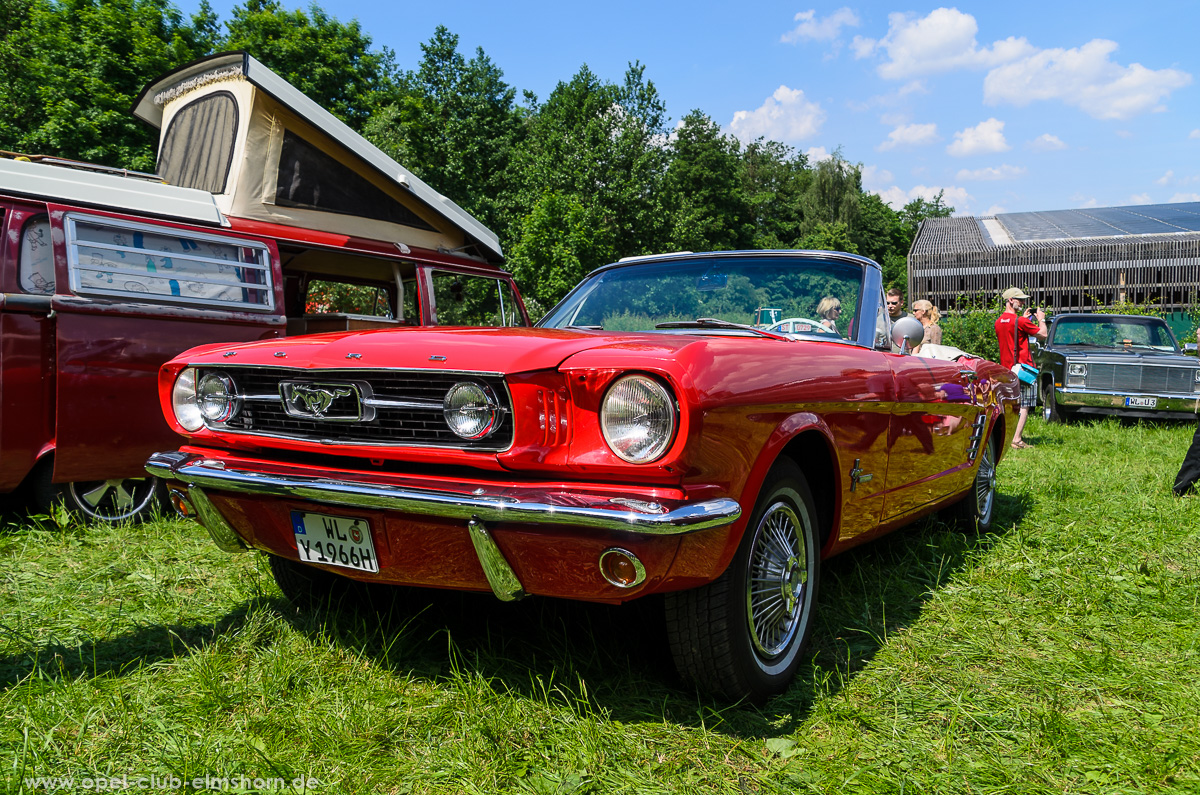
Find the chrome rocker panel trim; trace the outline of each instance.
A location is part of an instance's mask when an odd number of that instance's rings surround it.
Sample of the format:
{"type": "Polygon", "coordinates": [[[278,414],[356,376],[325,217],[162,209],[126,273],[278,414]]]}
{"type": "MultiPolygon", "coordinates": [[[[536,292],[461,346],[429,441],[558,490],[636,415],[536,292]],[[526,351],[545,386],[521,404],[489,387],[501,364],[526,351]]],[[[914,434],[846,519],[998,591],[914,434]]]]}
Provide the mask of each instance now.
{"type": "Polygon", "coordinates": [[[163,479],[180,481],[190,487],[247,494],[276,496],[365,509],[377,509],[491,523],[506,522],[541,525],[564,525],[658,536],[680,535],[732,524],[743,512],[737,501],[727,498],[685,504],[670,510],[656,504],[645,504],[642,511],[630,507],[631,500],[609,501],[613,508],[554,505],[515,497],[490,497],[298,475],[276,475],[235,468],[199,455],[172,451],[152,455],[145,466],[148,472],[163,479]]]}

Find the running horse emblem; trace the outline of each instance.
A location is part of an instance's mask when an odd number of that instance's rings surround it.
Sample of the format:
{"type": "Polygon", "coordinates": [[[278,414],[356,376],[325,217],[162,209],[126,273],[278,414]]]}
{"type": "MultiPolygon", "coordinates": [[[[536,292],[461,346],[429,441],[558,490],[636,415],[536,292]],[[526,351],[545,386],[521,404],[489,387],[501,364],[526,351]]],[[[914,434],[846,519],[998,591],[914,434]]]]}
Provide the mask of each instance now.
{"type": "Polygon", "coordinates": [[[295,384],[290,387],[289,405],[294,413],[323,419],[335,399],[353,394],[354,390],[348,387],[329,387],[295,384]]]}

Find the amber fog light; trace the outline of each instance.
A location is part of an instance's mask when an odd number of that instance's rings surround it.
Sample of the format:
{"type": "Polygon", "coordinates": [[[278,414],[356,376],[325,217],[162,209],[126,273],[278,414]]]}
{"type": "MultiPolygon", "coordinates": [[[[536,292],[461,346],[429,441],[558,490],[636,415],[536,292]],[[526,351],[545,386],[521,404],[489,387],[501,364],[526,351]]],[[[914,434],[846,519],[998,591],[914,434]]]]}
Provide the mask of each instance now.
{"type": "Polygon", "coordinates": [[[196,512],[182,489],[174,487],[169,487],[168,492],[171,505],[179,516],[185,518],[195,518],[196,512]]]}
{"type": "Polygon", "coordinates": [[[632,588],[644,582],[646,575],[644,566],[634,553],[620,548],[611,548],[604,551],[600,556],[599,563],[600,572],[606,581],[619,588],[632,588]]]}
{"type": "Polygon", "coordinates": [[[199,407],[196,391],[196,372],[194,368],[188,367],[178,373],[172,389],[172,406],[176,420],[187,432],[196,431],[204,426],[204,419],[199,407]]]}

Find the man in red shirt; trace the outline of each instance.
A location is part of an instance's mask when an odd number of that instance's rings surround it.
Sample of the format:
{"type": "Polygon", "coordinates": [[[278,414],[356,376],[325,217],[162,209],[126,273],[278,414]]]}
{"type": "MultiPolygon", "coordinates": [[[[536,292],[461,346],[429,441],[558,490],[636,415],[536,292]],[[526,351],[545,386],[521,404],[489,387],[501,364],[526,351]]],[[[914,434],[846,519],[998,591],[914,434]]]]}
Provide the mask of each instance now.
{"type": "MultiPolygon", "coordinates": [[[[1024,308],[1029,297],[1021,288],[1011,287],[1001,294],[1006,307],[995,323],[1001,365],[1010,369],[1018,362],[1033,366],[1029,345],[1029,337],[1035,337],[1040,341],[1046,341],[1048,334],[1044,311],[1040,308],[1035,312],[1024,308]]],[[[1021,384],[1019,416],[1012,443],[1012,448],[1019,449],[1029,445],[1021,438],[1028,417],[1029,409],[1036,405],[1037,393],[1037,383],[1021,384]]]]}

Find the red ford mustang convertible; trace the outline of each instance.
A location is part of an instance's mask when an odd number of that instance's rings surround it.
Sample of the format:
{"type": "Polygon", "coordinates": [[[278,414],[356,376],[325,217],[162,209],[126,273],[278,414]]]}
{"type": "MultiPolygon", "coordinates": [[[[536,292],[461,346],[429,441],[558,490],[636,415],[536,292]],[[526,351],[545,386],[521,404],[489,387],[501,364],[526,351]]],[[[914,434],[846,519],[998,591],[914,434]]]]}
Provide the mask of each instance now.
{"type": "MultiPolygon", "coordinates": [[[[822,559],[942,508],[983,529],[992,521],[996,466],[1013,428],[1017,391],[1012,374],[993,363],[934,345],[934,356],[906,353],[921,331],[886,319],[879,266],[870,260],[839,253],[786,251],[663,255],[616,263],[593,272],[534,328],[397,328],[194,348],[160,370],[160,397],[168,422],[189,441],[181,450],[155,454],[146,468],[170,483],[177,506],[200,520],[222,550],[263,550],[285,595],[300,600],[336,583],[339,575],[363,581],[480,591],[508,600],[534,595],[615,603],[663,592],[671,647],[683,676],[725,697],[761,699],[785,689],[798,667],[811,627],[822,559]],[[793,323],[786,335],[751,325],[761,307],[778,307],[793,323]]],[[[451,300],[471,302],[468,290],[451,300]]]]}

